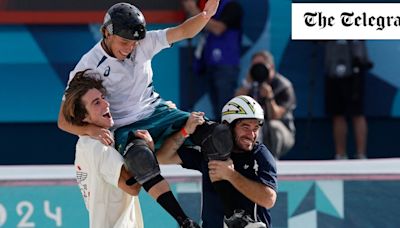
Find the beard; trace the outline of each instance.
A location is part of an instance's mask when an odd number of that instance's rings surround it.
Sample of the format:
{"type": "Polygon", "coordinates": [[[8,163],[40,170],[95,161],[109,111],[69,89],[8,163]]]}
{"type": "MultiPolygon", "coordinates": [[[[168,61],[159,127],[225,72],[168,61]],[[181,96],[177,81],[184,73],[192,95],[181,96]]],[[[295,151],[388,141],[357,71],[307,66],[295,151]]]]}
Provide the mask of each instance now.
{"type": "Polygon", "coordinates": [[[255,144],[255,140],[244,136],[239,137],[235,135],[234,136],[234,143],[235,141],[234,150],[236,152],[248,152],[252,150],[255,144]],[[247,142],[250,141],[252,142],[247,142]]]}

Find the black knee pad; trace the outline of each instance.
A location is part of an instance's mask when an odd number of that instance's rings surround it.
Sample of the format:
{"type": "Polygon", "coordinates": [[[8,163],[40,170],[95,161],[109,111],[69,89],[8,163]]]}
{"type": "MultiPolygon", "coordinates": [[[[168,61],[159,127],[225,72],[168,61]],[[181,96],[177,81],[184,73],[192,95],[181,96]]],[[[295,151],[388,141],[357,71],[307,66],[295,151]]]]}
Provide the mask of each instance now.
{"type": "Polygon", "coordinates": [[[149,180],[160,174],[160,168],[155,156],[147,144],[143,139],[136,139],[131,140],[128,144],[124,152],[124,156],[125,166],[133,175],[136,181],[142,185],[149,180]]]}
{"type": "Polygon", "coordinates": [[[164,180],[164,179],[160,174],[156,176],[147,181],[143,184],[143,187],[146,191],[147,192],[155,185],[164,180]]]}
{"type": "Polygon", "coordinates": [[[224,124],[219,124],[211,121],[207,121],[202,125],[197,126],[196,131],[191,135],[191,139],[193,143],[201,147],[201,149],[206,160],[227,160],[230,156],[231,151],[233,147],[233,139],[230,127],[224,124]]]}

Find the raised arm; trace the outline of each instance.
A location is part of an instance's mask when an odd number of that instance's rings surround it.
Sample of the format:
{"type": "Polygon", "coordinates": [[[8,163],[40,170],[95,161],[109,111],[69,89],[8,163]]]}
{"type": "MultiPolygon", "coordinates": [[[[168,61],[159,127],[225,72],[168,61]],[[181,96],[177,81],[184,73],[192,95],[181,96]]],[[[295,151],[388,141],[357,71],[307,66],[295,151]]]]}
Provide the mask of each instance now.
{"type": "Polygon", "coordinates": [[[167,40],[169,44],[171,44],[181,40],[194,37],[197,34],[206,26],[210,19],[216,13],[219,4],[219,0],[208,0],[203,11],[188,19],[184,22],[176,27],[172,27],[167,30],[167,40]]]}
{"type": "MultiPolygon", "coordinates": [[[[204,28],[206,30],[216,35],[219,35],[223,33],[227,28],[227,26],[224,22],[211,18],[208,22],[204,28]]],[[[183,8],[187,15],[191,17],[201,13],[201,11],[197,5],[196,1],[194,0],[183,0],[182,2],[183,8]]]]}

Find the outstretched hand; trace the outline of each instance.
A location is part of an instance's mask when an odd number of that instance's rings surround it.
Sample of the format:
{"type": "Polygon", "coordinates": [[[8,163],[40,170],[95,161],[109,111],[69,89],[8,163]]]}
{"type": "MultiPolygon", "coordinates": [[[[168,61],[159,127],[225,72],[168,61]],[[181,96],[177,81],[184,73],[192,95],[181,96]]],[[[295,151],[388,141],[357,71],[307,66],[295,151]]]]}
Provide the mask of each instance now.
{"type": "Polygon", "coordinates": [[[213,16],[214,16],[218,8],[219,2],[219,0],[208,0],[205,5],[203,12],[202,12],[204,17],[207,19],[209,19],[213,16]]]}

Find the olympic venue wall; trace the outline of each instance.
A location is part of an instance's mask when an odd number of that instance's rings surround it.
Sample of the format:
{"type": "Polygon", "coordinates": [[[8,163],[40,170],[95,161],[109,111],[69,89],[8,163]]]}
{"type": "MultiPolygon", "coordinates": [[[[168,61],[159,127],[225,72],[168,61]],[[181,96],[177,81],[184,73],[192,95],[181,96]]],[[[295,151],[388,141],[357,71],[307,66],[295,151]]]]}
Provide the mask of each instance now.
{"type": "MultiPolygon", "coordinates": [[[[295,180],[283,179],[279,183],[278,201],[272,210],[273,228],[298,228],[302,227],[315,228],[329,228],[350,227],[354,228],[377,227],[385,227],[389,228],[396,227],[400,224],[400,219],[395,212],[399,210],[400,200],[397,193],[400,186],[399,180],[376,180],[372,178],[364,179],[338,179],[324,180],[317,179],[295,180]]],[[[14,182],[0,182],[0,227],[44,227],[48,228],[57,227],[73,228],[78,227],[88,227],[88,216],[79,190],[74,180],[46,182],[34,181],[22,183],[14,182]]],[[[172,182],[172,189],[183,208],[191,217],[198,221],[200,220],[201,200],[199,177],[191,180],[172,182]]],[[[168,228],[177,227],[176,222],[152,199],[143,191],[139,194],[145,227],[151,228],[162,227],[168,228]]]]}

